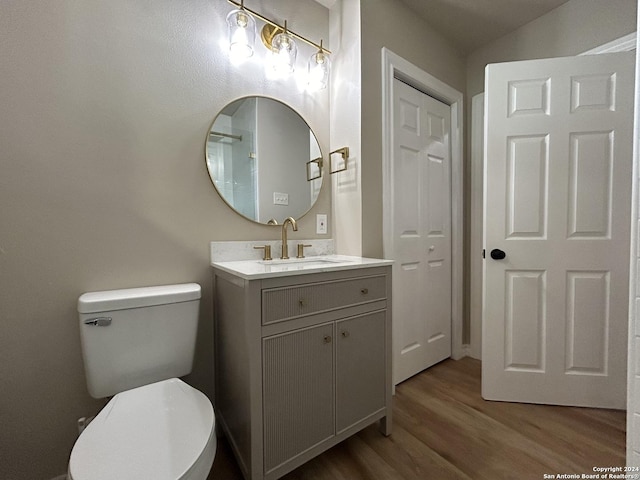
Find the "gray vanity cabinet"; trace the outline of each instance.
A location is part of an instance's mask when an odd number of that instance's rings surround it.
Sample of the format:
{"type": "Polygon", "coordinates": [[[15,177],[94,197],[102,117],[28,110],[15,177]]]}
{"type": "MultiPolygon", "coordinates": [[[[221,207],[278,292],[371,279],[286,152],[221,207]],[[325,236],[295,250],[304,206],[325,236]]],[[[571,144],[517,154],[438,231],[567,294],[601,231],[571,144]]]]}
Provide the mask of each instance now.
{"type": "Polygon", "coordinates": [[[364,419],[370,414],[379,412],[385,408],[385,333],[386,311],[376,312],[336,322],[336,433],[341,433],[364,419]]]}
{"type": "Polygon", "coordinates": [[[264,463],[265,473],[269,473],[295,456],[332,437],[334,432],[335,404],[334,406],[333,324],[323,324],[271,337],[265,338],[263,345],[263,404],[264,426],[264,463]]]}
{"type": "Polygon", "coordinates": [[[243,279],[214,268],[216,375],[215,405],[217,418],[247,479],[276,479],[379,419],[382,433],[388,435],[391,428],[391,267],[374,267],[252,280],[243,279]]]}

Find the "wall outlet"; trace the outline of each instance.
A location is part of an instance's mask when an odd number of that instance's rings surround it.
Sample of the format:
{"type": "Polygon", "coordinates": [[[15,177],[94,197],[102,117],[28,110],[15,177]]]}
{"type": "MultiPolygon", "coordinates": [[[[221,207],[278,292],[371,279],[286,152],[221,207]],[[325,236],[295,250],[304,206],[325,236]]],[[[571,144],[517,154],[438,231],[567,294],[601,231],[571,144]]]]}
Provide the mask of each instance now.
{"type": "Polygon", "coordinates": [[[316,217],[316,234],[327,234],[327,215],[325,214],[317,214],[316,217]]]}
{"type": "Polygon", "coordinates": [[[288,205],[288,193],[274,192],[273,195],[273,201],[274,205],[288,205]]]}
{"type": "Polygon", "coordinates": [[[80,417],[77,421],[78,434],[81,434],[88,425],[95,417],[96,416],[93,416],[89,417],[80,417]]]}

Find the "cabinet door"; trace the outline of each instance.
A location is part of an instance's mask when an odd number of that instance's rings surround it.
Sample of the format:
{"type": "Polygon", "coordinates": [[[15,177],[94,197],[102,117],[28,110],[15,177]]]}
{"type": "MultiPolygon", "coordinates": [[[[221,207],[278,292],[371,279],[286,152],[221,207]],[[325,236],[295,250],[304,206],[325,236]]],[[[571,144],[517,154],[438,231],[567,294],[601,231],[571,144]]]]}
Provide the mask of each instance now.
{"type": "Polygon", "coordinates": [[[336,342],[336,429],[338,434],[364,418],[385,407],[385,364],[386,352],[385,331],[386,311],[380,311],[343,320],[337,322],[336,342]]]}
{"type": "Polygon", "coordinates": [[[301,453],[334,435],[334,423],[333,322],[263,339],[263,352],[264,470],[266,474],[301,453]]]}

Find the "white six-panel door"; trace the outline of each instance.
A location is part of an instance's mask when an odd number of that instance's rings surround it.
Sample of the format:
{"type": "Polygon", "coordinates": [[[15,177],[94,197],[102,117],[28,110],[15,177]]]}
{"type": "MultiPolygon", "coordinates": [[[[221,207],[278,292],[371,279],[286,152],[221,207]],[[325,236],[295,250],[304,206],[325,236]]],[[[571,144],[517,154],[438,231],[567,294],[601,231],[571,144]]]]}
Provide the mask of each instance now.
{"type": "Polygon", "coordinates": [[[392,176],[393,180],[393,256],[393,301],[394,383],[398,383],[451,355],[451,250],[450,107],[395,79],[393,121],[394,126],[392,176]]]}
{"type": "Polygon", "coordinates": [[[627,316],[628,312],[629,228],[631,189],[634,55],[625,53],[494,64],[487,67],[485,91],[485,246],[483,307],[482,394],[485,399],[616,408],[625,407],[627,316]],[[492,259],[491,251],[503,250],[505,259],[492,259]]]}

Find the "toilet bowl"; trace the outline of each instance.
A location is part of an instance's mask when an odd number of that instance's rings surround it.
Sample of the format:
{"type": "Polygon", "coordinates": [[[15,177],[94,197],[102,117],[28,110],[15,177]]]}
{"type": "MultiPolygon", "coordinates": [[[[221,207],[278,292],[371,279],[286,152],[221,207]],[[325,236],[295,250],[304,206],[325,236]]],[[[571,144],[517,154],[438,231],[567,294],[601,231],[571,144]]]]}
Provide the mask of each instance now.
{"type": "Polygon", "coordinates": [[[71,480],[206,480],[212,466],[216,449],[215,418],[212,404],[206,396],[177,377],[188,374],[192,367],[201,287],[197,283],[88,293],[81,296],[78,302],[83,354],[89,392],[95,398],[112,397],[79,436],[71,452],[67,477],[71,480]]]}
{"type": "Polygon", "coordinates": [[[174,378],[119,393],[113,397],[81,434],[74,446],[70,458],[68,474],[68,480],[204,480],[210,471],[216,450],[215,419],[211,404],[206,396],[179,379],[174,378]]]}

